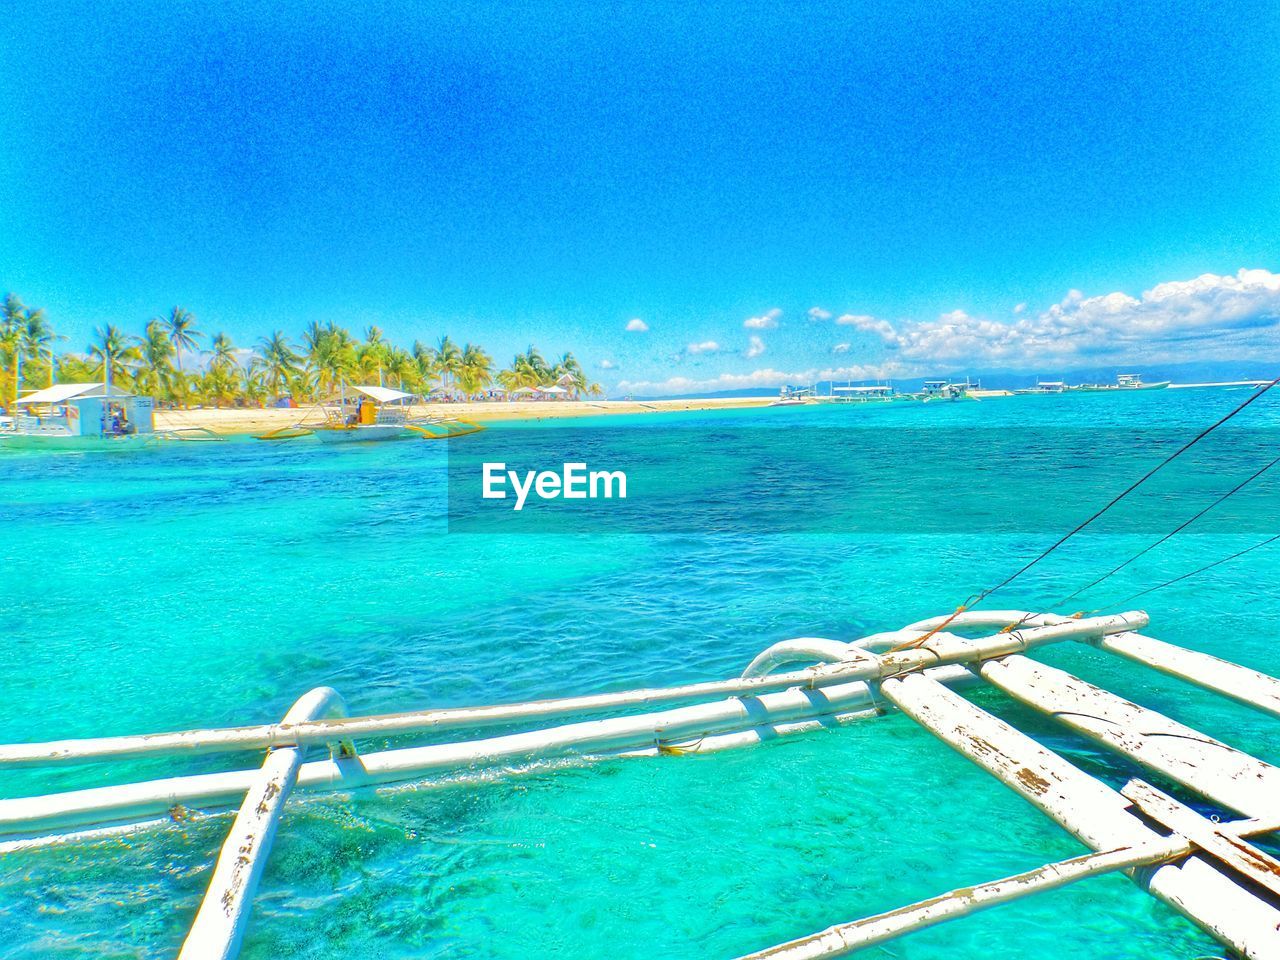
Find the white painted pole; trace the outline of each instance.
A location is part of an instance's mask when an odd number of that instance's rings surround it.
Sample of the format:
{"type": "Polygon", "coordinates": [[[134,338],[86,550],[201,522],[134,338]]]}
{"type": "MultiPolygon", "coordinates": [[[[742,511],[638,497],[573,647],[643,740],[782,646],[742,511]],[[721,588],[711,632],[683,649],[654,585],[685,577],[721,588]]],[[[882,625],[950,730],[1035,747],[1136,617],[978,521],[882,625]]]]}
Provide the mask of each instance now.
{"type": "MultiPolygon", "coordinates": [[[[285,747],[271,751],[252,781],[221,850],[207,891],[179,954],[179,960],[233,960],[237,955],[251,913],[253,897],[265,865],[288,797],[296,781],[302,761],[302,748],[285,747]]],[[[297,701],[286,715],[285,722],[299,722],[346,711],[341,697],[333,688],[321,687],[312,690],[297,701]]]]}
{"type": "MultiPolygon", "coordinates": [[[[834,925],[825,930],[743,956],[740,960],[808,960],[837,957],[960,917],[1095,876],[1175,860],[1194,852],[1200,844],[1176,834],[1135,846],[1125,846],[1068,859],[991,882],[961,888],[922,901],[855,921],[834,925]]],[[[1245,820],[1227,824],[1213,824],[1188,810],[1225,843],[1243,844],[1242,837],[1280,829],[1280,818],[1269,821],[1245,820]]],[[[1164,796],[1140,781],[1132,781],[1124,792],[1126,796],[1164,796]]]]}
{"type": "Polygon", "coordinates": [[[1022,652],[1033,646],[1069,639],[1087,639],[1139,628],[1149,623],[1145,614],[1136,611],[1113,616],[1060,622],[947,646],[949,634],[937,634],[923,647],[889,653],[874,659],[850,650],[857,662],[830,663],[797,671],[761,676],[504,705],[452,708],[291,724],[268,724],[230,728],[20,744],[0,745],[0,765],[78,762],[116,757],[155,754],[258,750],[276,746],[326,743],[360,737],[384,737],[550,718],[626,707],[651,705],[720,696],[753,696],[800,686],[812,689],[899,674],[941,664],[964,662],[1022,652]]]}
{"type": "Polygon", "coordinates": [[[979,672],[983,678],[1018,701],[1076,731],[1087,738],[1164,775],[1214,801],[1251,816],[1263,816],[1275,810],[1280,796],[1280,769],[1161,714],[1124,699],[1061,670],[1020,656],[984,663],[979,672]]]}
{"type": "Polygon", "coordinates": [[[1280,717],[1280,679],[1216,657],[1138,634],[1127,633],[1100,638],[1091,642],[1099,648],[1226,697],[1276,717],[1280,717]]]}
{"type": "Polygon", "coordinates": [[[1093,876],[1160,862],[1191,852],[1192,844],[1180,838],[1132,847],[1121,847],[1047,865],[999,880],[960,889],[890,911],[855,921],[834,925],[822,931],[743,956],[740,960],[808,960],[844,956],[857,950],[1036,893],[1053,889],[1093,876]]]}
{"type": "MultiPolygon", "coordinates": [[[[754,698],[732,699],[666,711],[583,722],[485,739],[365,753],[354,759],[342,757],[303,763],[297,782],[300,788],[329,791],[424,779],[441,774],[567,758],[585,761],[632,753],[680,753],[747,744],[883,710],[883,703],[864,681],[811,690],[795,688],[754,698]]],[[[173,807],[218,808],[237,804],[251,786],[258,771],[248,770],[170,778],[0,801],[0,838],[28,839],[39,835],[150,820],[165,816],[173,807]]],[[[942,682],[966,681],[974,675],[962,667],[951,666],[928,671],[942,682]]]]}
{"type": "MultiPolygon", "coordinates": [[[[1274,716],[1280,717],[1280,679],[1220,658],[1136,633],[1115,633],[1086,641],[1099,648],[1226,697],[1274,716]]],[[[1016,623],[1033,626],[1070,622],[1069,617],[1016,610],[994,610],[990,611],[966,611],[949,620],[948,627],[997,628],[1016,623]]],[[[901,632],[933,629],[948,621],[948,617],[935,617],[908,625],[901,632]]]]}
{"type": "MultiPolygon", "coordinates": [[[[925,728],[1000,780],[1095,849],[1140,845],[1160,840],[1159,835],[1129,811],[1129,801],[1005,722],[985,712],[929,678],[918,674],[884,681],[880,692],[925,728]]],[[[1230,872],[1200,856],[1191,856],[1176,864],[1168,864],[1133,879],[1222,942],[1254,960],[1276,960],[1280,955],[1280,909],[1244,888],[1230,872]]]]}

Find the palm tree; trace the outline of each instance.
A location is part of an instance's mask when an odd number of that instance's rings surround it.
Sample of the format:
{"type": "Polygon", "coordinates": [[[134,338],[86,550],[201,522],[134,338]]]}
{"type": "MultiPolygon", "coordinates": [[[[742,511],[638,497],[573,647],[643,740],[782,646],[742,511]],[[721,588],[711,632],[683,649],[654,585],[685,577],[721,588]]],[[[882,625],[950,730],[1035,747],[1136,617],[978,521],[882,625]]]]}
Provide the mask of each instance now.
{"type": "Polygon", "coordinates": [[[209,365],[211,369],[217,368],[228,369],[237,365],[236,351],[232,340],[225,332],[219,332],[212,337],[211,342],[209,365]]]}
{"type": "Polygon", "coordinates": [[[271,394],[277,397],[283,394],[290,378],[296,375],[300,368],[300,360],[282,331],[276,330],[268,337],[259,338],[257,347],[258,355],[254,362],[265,378],[265,386],[271,394]]]}
{"type": "Polygon", "coordinates": [[[316,391],[323,394],[330,394],[336,385],[353,371],[356,359],[353,339],[348,331],[331,323],[323,326],[313,322],[304,333],[303,341],[306,347],[306,362],[315,384],[316,391]]]}
{"type": "Polygon", "coordinates": [[[435,352],[435,366],[443,387],[447,389],[460,371],[462,356],[458,346],[446,334],[440,340],[435,352]]]}
{"type": "Polygon", "coordinates": [[[135,378],[135,385],[140,391],[162,397],[171,398],[174,373],[172,361],[175,351],[164,321],[157,318],[148,323],[143,336],[136,341],[139,355],[139,361],[135,378]]]}
{"type": "Polygon", "coordinates": [[[387,348],[385,359],[385,371],[388,377],[395,382],[396,386],[403,390],[408,386],[417,387],[421,385],[421,378],[418,364],[410,353],[399,347],[393,346],[387,348]]]}
{"type": "Polygon", "coordinates": [[[38,360],[42,354],[48,354],[48,386],[52,385],[54,380],[54,365],[52,343],[56,340],[67,340],[65,336],[55,334],[42,309],[28,310],[25,314],[21,327],[21,349],[26,358],[34,362],[38,360]]]}
{"type": "Polygon", "coordinates": [[[362,379],[371,380],[376,373],[380,384],[386,363],[389,346],[383,337],[382,331],[375,325],[367,329],[365,342],[356,348],[356,361],[362,379]]]}
{"type": "Polygon", "coordinates": [[[196,317],[190,312],[179,306],[174,306],[167,318],[154,318],[164,326],[175,351],[178,373],[183,374],[182,355],[183,351],[195,351],[201,334],[196,327],[196,317]]]}
{"type": "Polygon", "coordinates": [[[211,365],[208,369],[197,381],[198,389],[205,402],[209,402],[217,406],[232,405],[241,393],[240,368],[234,364],[211,365]]]}
{"type": "Polygon", "coordinates": [[[434,381],[439,374],[436,352],[432,347],[427,346],[420,341],[415,341],[412,348],[412,355],[417,365],[421,382],[426,386],[434,381]]]}
{"type": "Polygon", "coordinates": [[[472,396],[493,382],[492,359],[478,346],[467,342],[462,349],[459,368],[459,383],[465,393],[472,396]]]}
{"type": "Polygon", "coordinates": [[[550,372],[558,384],[567,386],[575,394],[586,391],[588,384],[588,379],[583,369],[571,352],[566,352],[552,368],[550,372]]]}
{"type": "Polygon", "coordinates": [[[13,400],[17,400],[21,375],[23,321],[26,315],[26,308],[16,294],[7,293],[4,300],[3,310],[0,314],[0,351],[5,357],[8,364],[12,366],[13,388],[13,400]]]}
{"type": "Polygon", "coordinates": [[[89,355],[97,361],[96,369],[110,388],[113,379],[124,379],[128,371],[128,362],[137,359],[137,351],[131,346],[127,337],[114,325],[109,324],[95,329],[96,341],[88,346],[89,355]]]}

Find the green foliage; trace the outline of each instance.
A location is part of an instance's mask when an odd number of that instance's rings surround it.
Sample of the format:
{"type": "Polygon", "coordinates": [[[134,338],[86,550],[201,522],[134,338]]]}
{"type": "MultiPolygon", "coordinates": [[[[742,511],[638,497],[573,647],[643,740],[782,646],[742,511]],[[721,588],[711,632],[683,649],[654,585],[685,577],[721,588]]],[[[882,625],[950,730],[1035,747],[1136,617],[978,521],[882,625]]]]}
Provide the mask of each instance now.
{"type": "Polygon", "coordinates": [[[288,395],[304,403],[334,396],[343,382],[383,383],[412,393],[442,392],[472,397],[497,384],[506,389],[559,385],[577,395],[599,395],[599,384],[591,384],[571,352],[550,365],[534,345],[514,358],[509,368],[496,372],[490,354],[470,341],[460,346],[445,334],[433,347],[416,340],[409,351],[389,341],[378,326],[368,326],[362,341],[334,322],[308,324],[297,347],[278,329],[258,339],[246,363],[226,332],[212,335],[207,352],[199,349],[204,338],[194,314],[179,305],[149,321],[139,337],[130,337],[112,323],[97,329],[84,354],[54,352],[55,342],[67,339],[55,333],[41,309],[28,309],[15,294],[8,293],[0,307],[0,402],[16,397],[18,389],[42,388],[56,382],[83,382],[110,378],[112,382],[173,404],[262,405],[288,395]],[[202,364],[194,370],[184,370],[184,359],[202,355],[202,364]]]}

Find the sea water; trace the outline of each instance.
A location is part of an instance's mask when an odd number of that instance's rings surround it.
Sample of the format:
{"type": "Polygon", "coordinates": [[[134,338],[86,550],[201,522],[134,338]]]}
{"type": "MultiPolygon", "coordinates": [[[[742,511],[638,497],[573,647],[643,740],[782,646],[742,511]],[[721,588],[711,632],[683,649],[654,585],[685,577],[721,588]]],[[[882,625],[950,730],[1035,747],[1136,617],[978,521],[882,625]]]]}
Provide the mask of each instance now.
{"type": "MultiPolygon", "coordinates": [[[[765,645],[796,635],[850,639],[944,612],[1007,576],[1186,440],[1250,395],[1234,390],[1165,391],[1127,395],[1072,395],[961,402],[677,413],[498,426],[477,439],[322,447],[312,440],[152,446],[70,453],[0,452],[0,740],[11,742],[276,721],[311,686],[336,686],[354,714],[531,699],[734,676],[765,645]],[[477,520],[462,485],[476,451],[575,449],[590,434],[596,452],[640,471],[627,502],[668,519],[657,527],[585,512],[569,528],[477,520]],[[896,517],[891,503],[944,506],[896,517]]],[[[340,796],[294,795],[256,898],[243,957],[726,958],[873,912],[1080,853],[1083,848],[1044,816],[900,714],[718,754],[541,767],[488,782],[340,796]]],[[[7,855],[0,871],[0,957],[170,957],[183,941],[230,820],[223,814],[128,837],[7,855]]],[[[1168,958],[1219,954],[1212,940],[1118,875],[1036,897],[868,951],[869,957],[1168,958]]],[[[1280,420],[1280,402],[1268,394],[1216,434],[1219,460],[1185,456],[1131,498],[1128,525],[1090,528],[992,598],[987,606],[1041,608],[1108,570],[1254,470],[1280,420]]],[[[1255,551],[1130,604],[1151,613],[1149,634],[1280,674],[1280,547],[1255,551]]],[[[1078,644],[1036,654],[1268,760],[1280,761],[1272,720],[1078,644]]],[[[1090,609],[1204,565],[1274,533],[1280,478],[1265,474],[1215,527],[1190,527],[1069,606],[1090,609]]],[[[5,797],[258,763],[257,754],[6,771],[0,789],[5,797]]],[[[989,690],[965,694],[1114,785],[1133,769],[989,690]]]]}

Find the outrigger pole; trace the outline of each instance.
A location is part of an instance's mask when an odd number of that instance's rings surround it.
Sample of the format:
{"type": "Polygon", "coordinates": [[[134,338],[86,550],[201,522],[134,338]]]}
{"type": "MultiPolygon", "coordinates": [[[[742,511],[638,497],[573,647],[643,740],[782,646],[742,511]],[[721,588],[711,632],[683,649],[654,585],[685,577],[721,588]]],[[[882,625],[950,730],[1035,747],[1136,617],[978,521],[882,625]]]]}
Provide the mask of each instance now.
{"type": "Polygon", "coordinates": [[[837,956],[981,909],[1108,872],[1125,871],[1141,886],[1241,954],[1255,959],[1280,957],[1280,864],[1245,839],[1280,828],[1280,769],[1062,671],[1027,659],[1028,650],[1072,639],[1144,664],[1278,716],[1280,679],[1140,635],[1149,620],[1142,612],[1082,619],[1013,610],[951,614],[850,643],[814,638],[785,641],[763,651],[738,679],[528,703],[342,718],[340,698],[325,687],[308,694],[276,725],[0,747],[0,764],[79,762],[142,755],[269,751],[262,768],[189,776],[0,801],[0,850],[29,848],[166,823],[170,809],[240,807],[182,954],[184,960],[232,957],[247,924],[251,900],[287,799],[294,788],[321,792],[436,779],[443,786],[516,773],[540,762],[583,763],[612,757],[694,753],[756,743],[772,737],[899,710],[1014,790],[1091,848],[1092,853],[960,890],[874,917],[842,924],[750,956],[802,958],[837,956]],[[951,688],[966,682],[986,682],[1107,749],[1245,819],[1213,822],[1137,779],[1118,792],[1003,721],[971,704],[951,688]],[[574,722],[493,736],[357,754],[356,740],[572,718],[574,722]],[[592,713],[683,701],[688,705],[633,715],[588,719],[592,713]],[[974,638],[936,630],[942,621],[965,632],[1022,626],[974,638]],[[330,757],[307,760],[304,751],[324,745],[330,757]],[[796,671],[794,663],[819,663],[796,671]]]}

